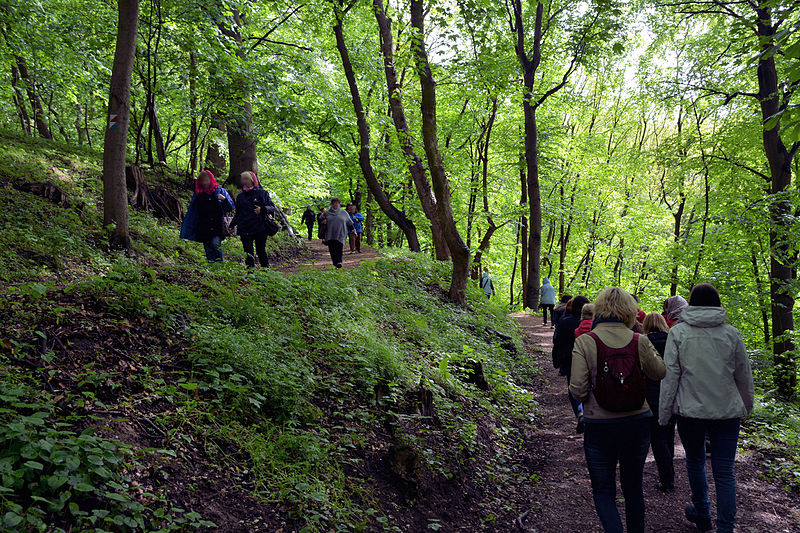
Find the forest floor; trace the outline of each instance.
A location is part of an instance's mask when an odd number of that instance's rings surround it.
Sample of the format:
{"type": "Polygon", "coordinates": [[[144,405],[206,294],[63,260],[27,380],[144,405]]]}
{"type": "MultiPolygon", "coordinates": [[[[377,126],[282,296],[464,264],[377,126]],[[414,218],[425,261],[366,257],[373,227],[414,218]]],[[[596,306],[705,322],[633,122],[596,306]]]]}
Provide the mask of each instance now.
{"type": "MultiPolygon", "coordinates": [[[[594,509],[589,478],[584,456],[582,435],[575,434],[576,425],[567,397],[566,380],[552,366],[550,353],[552,348],[552,329],[541,325],[541,317],[520,313],[510,315],[518,321],[523,331],[526,349],[538,355],[541,382],[533,386],[538,403],[536,443],[531,447],[538,456],[534,461],[540,465],[541,483],[533,488],[530,499],[533,510],[526,520],[527,531],[546,532],[593,532],[603,531],[594,509]]],[[[756,454],[739,451],[736,461],[736,469],[738,496],[737,531],[752,533],[775,532],[800,532],[800,509],[794,496],[779,485],[763,478],[763,469],[756,454]]],[[[675,467],[677,491],[665,495],[656,489],[658,474],[652,454],[648,455],[644,471],[644,493],[647,507],[646,522],[648,532],[688,532],[697,531],[683,516],[683,507],[690,503],[688,484],[683,458],[685,454],[676,433],[675,467]]],[[[709,462],[708,467],[710,498],[712,502],[712,517],[715,512],[713,481],[709,462]]],[[[618,505],[622,518],[624,514],[621,492],[618,487],[618,505]]]]}
{"type": "MultiPolygon", "coordinates": [[[[308,254],[301,259],[302,263],[286,263],[277,267],[277,270],[289,273],[295,273],[311,269],[321,270],[328,269],[333,269],[328,249],[320,240],[316,238],[310,240],[304,238],[303,240],[308,248],[308,254]]],[[[350,269],[358,267],[362,261],[371,261],[380,256],[379,252],[375,249],[364,244],[361,245],[362,253],[350,254],[349,243],[345,243],[342,262],[342,269],[350,269]]]]}

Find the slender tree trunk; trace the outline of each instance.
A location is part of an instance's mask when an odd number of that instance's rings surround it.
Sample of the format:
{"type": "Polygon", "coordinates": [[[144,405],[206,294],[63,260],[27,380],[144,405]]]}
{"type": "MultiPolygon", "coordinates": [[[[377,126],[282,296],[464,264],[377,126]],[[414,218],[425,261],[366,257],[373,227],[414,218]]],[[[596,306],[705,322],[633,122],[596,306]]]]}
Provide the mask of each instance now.
{"type": "Polygon", "coordinates": [[[111,78],[108,111],[108,122],[105,133],[103,161],[104,225],[115,225],[109,242],[112,247],[130,249],[130,240],[128,226],[128,203],[125,171],[127,138],[130,108],[130,89],[131,77],[136,48],[139,0],[118,0],[118,19],[116,47],[111,78]]]}
{"type": "Polygon", "coordinates": [[[517,267],[519,255],[519,250],[521,231],[521,225],[517,223],[516,232],[516,237],[515,248],[514,261],[512,269],[510,285],[510,303],[509,307],[512,311],[514,308],[514,302],[515,292],[514,285],[517,267]]]}
{"type": "Polygon", "coordinates": [[[389,219],[397,225],[405,235],[410,249],[415,252],[421,251],[416,228],[412,221],[389,200],[377,178],[371,163],[370,148],[370,131],[357,83],[343,33],[342,13],[337,12],[337,18],[333,29],[336,38],[337,48],[340,54],[345,74],[350,90],[358,125],[360,146],[359,155],[359,164],[370,191],[376,202],[389,219]]]}
{"type": "Polygon", "coordinates": [[[366,207],[365,228],[364,226],[366,242],[369,246],[374,245],[374,236],[375,216],[373,204],[373,196],[371,191],[368,187],[367,196],[366,207]]]}
{"type": "Polygon", "coordinates": [[[465,292],[469,273],[470,253],[459,233],[453,215],[449,182],[445,172],[439,148],[437,132],[435,83],[430,67],[424,40],[425,36],[423,4],[421,0],[410,0],[411,25],[417,30],[412,47],[417,59],[417,68],[420,80],[421,92],[422,136],[427,160],[430,171],[440,224],[449,248],[453,266],[449,296],[452,301],[462,306],[467,302],[465,292]]]}
{"type": "Polygon", "coordinates": [[[384,72],[387,84],[391,114],[398,135],[398,139],[421,202],[423,210],[431,225],[432,239],[437,260],[445,261],[450,259],[448,244],[443,234],[437,212],[437,200],[432,191],[422,159],[415,153],[414,142],[406,118],[401,96],[402,88],[398,78],[394,62],[394,50],[391,20],[386,15],[382,0],[373,0],[373,6],[381,37],[381,50],[384,60],[384,72]]]}
{"type": "MultiPolygon", "coordinates": [[[[775,365],[774,378],[778,393],[782,398],[789,398],[795,393],[797,385],[797,364],[793,354],[794,347],[790,334],[794,328],[793,313],[794,299],[792,295],[793,275],[791,246],[794,246],[790,231],[793,221],[791,200],[788,191],[791,184],[791,163],[798,146],[793,146],[790,154],[780,136],[780,120],[770,129],[764,128],[762,134],[764,150],[770,169],[772,202],[770,206],[770,217],[771,221],[769,237],[771,250],[770,271],[770,289],[772,320],[773,356],[775,365]]],[[[769,52],[774,44],[775,28],[769,6],[756,10],[758,17],[757,26],[763,53],[759,57],[757,72],[759,90],[758,95],[764,123],[780,111],[779,87],[774,55],[769,52]]]]}
{"type": "Polygon", "coordinates": [[[770,331],[769,314],[767,306],[764,305],[765,296],[759,269],[757,257],[755,250],[751,250],[751,262],[753,269],[754,278],[756,285],[756,292],[758,300],[758,303],[762,318],[762,324],[765,346],[770,346],[770,331]]]}
{"type": "Polygon", "coordinates": [[[681,228],[682,217],[685,207],[686,198],[683,194],[681,196],[677,211],[673,215],[674,220],[673,237],[673,252],[672,256],[673,266],[670,276],[670,296],[677,295],[679,259],[679,252],[681,228]]]}
{"type": "Polygon", "coordinates": [[[84,108],[82,104],[78,103],[76,106],[76,114],[75,127],[79,146],[83,146],[83,144],[87,142],[87,133],[84,127],[85,118],[84,117],[84,108]]]}
{"type": "Polygon", "coordinates": [[[19,74],[24,86],[33,111],[33,118],[37,131],[42,138],[49,139],[53,138],[52,133],[46,121],[41,101],[37,92],[35,81],[31,76],[28,70],[25,58],[17,54],[16,59],[19,74]]]}
{"type": "Polygon", "coordinates": [[[16,65],[11,65],[11,77],[12,95],[14,103],[16,107],[23,132],[27,135],[31,135],[30,120],[24,98],[18,85],[19,81],[19,73],[16,65]]]}
{"type": "MultiPolygon", "coordinates": [[[[522,288],[522,304],[524,309],[527,295],[528,263],[528,218],[522,214],[520,221],[520,229],[521,233],[520,237],[521,243],[520,267],[522,288]]],[[[524,209],[527,205],[527,184],[526,169],[524,153],[520,153],[520,177],[521,185],[520,206],[524,209]]]]}
{"type": "Polygon", "coordinates": [[[190,168],[192,176],[197,171],[198,165],[198,137],[199,133],[197,119],[197,108],[198,104],[196,84],[197,74],[197,64],[196,55],[193,50],[189,55],[189,101],[191,117],[190,130],[190,168]]]}

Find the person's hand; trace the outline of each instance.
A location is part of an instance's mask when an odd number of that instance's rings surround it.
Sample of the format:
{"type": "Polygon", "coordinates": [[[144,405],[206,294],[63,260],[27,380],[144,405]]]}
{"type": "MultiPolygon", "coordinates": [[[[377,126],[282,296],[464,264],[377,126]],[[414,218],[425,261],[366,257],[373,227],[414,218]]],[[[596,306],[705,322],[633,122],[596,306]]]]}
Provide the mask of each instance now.
{"type": "Polygon", "coordinates": [[[218,200],[222,201],[225,200],[225,196],[221,193],[217,195],[218,200]]]}
{"type": "Polygon", "coordinates": [[[257,215],[259,215],[261,211],[261,207],[259,206],[255,206],[254,209],[254,213],[257,215]]]}

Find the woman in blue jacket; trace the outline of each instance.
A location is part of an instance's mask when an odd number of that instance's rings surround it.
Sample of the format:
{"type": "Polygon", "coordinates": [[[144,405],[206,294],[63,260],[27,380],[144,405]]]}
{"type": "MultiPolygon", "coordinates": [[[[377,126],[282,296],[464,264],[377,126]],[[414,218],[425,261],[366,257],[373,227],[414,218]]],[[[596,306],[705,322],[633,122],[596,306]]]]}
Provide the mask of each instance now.
{"type": "Polygon", "coordinates": [[[236,213],[230,225],[238,228],[237,234],[241,237],[246,257],[246,263],[248,267],[255,267],[254,250],[254,245],[261,267],[269,267],[268,257],[265,250],[267,234],[264,217],[275,213],[275,207],[267,191],[260,187],[257,176],[254,171],[246,171],[241,174],[242,192],[236,197],[236,213]]]}
{"type": "Polygon", "coordinates": [[[220,248],[222,240],[226,235],[223,216],[234,208],[234,203],[227,191],[218,185],[213,174],[207,170],[202,170],[195,181],[195,192],[192,198],[181,226],[180,238],[203,243],[206,257],[209,261],[223,261],[223,254],[220,248]]]}

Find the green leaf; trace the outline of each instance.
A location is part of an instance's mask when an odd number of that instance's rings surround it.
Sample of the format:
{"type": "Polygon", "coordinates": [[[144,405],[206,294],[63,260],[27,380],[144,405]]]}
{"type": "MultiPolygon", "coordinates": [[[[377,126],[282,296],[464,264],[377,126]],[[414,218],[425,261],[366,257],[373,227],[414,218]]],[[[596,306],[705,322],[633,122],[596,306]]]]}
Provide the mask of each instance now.
{"type": "Polygon", "coordinates": [[[3,518],[3,522],[4,526],[9,528],[13,528],[17,526],[22,523],[23,519],[24,518],[13,512],[10,511],[5,514],[3,518]]]}
{"type": "Polygon", "coordinates": [[[23,466],[30,469],[39,470],[43,470],[44,466],[43,464],[37,461],[34,461],[30,460],[23,463],[23,466]]]}
{"type": "Polygon", "coordinates": [[[177,385],[188,391],[191,391],[196,389],[199,387],[199,383],[180,383],[177,385]]]}

